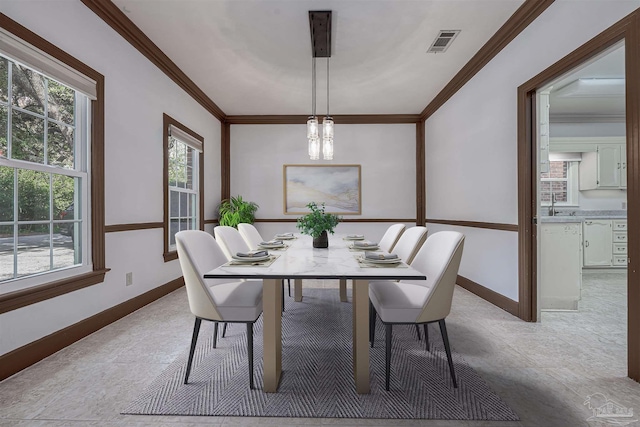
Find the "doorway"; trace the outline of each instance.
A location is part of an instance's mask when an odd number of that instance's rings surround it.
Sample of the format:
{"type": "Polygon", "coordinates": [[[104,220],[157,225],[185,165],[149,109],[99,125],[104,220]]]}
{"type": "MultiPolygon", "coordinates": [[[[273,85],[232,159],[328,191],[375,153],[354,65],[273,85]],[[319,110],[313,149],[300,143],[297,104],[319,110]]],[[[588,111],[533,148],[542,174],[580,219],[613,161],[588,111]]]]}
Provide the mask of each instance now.
{"type": "MultiPolygon", "coordinates": [[[[630,76],[640,75],[640,15],[637,10],[518,88],[518,162],[519,178],[518,182],[519,206],[519,317],[528,321],[538,321],[538,315],[540,278],[538,272],[538,221],[540,210],[538,195],[540,178],[537,166],[540,162],[538,126],[538,120],[540,103],[536,94],[583,64],[589,63],[602,54],[611,51],[619,42],[624,42],[625,75],[630,76]]],[[[640,82],[628,78],[624,88],[626,109],[624,147],[627,163],[627,234],[633,237],[640,226],[640,82]]],[[[627,357],[628,376],[636,381],[640,380],[640,273],[637,266],[640,259],[640,242],[636,243],[636,239],[629,239],[627,250],[627,304],[628,308],[627,357]]]]}

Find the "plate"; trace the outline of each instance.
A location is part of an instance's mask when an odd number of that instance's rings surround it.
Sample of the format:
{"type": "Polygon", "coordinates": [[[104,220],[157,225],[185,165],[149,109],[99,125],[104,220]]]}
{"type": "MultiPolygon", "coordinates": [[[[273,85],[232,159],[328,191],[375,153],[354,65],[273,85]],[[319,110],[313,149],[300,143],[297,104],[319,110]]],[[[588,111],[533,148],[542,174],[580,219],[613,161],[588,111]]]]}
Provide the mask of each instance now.
{"type": "Polygon", "coordinates": [[[252,262],[256,262],[268,260],[270,257],[270,255],[268,255],[257,257],[239,257],[235,255],[231,255],[234,261],[245,262],[251,263],[252,262]]]}
{"type": "Polygon", "coordinates": [[[258,246],[261,248],[270,249],[274,249],[287,247],[283,244],[259,244],[258,246]]]}
{"type": "Polygon", "coordinates": [[[281,235],[277,234],[276,236],[275,234],[275,239],[282,240],[290,240],[295,239],[295,236],[289,235],[281,235]]]}
{"type": "Polygon", "coordinates": [[[347,240],[363,240],[365,239],[363,235],[348,235],[344,238],[347,240]]]}
{"type": "Polygon", "coordinates": [[[377,264],[397,264],[402,262],[403,261],[399,258],[393,259],[368,259],[362,256],[361,260],[368,263],[377,264]]]}
{"type": "Polygon", "coordinates": [[[377,245],[373,246],[359,246],[351,245],[350,247],[351,249],[360,250],[379,250],[379,246],[377,245]]]}

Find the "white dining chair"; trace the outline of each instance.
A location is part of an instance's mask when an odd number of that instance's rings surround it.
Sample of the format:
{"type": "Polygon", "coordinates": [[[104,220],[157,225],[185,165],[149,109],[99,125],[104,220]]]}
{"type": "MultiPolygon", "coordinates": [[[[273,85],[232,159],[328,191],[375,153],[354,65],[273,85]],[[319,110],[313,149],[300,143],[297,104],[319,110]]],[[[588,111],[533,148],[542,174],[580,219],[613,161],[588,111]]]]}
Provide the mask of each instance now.
{"type": "MultiPolygon", "coordinates": [[[[246,252],[251,250],[251,248],[237,229],[229,226],[215,226],[214,231],[215,237],[218,242],[225,253],[228,261],[232,260],[232,255],[236,254],[239,252],[246,252]]],[[[225,337],[227,325],[225,323],[222,336],[225,337]]],[[[284,312],[284,293],[282,299],[282,306],[284,312]]],[[[290,285],[289,287],[289,297],[290,295],[290,285]]],[[[284,288],[284,281],[282,285],[284,288]]]]}
{"type": "Polygon", "coordinates": [[[406,228],[404,224],[394,224],[387,228],[385,233],[382,237],[379,242],[379,246],[381,250],[390,253],[393,249],[402,234],[406,228]]]}
{"type": "Polygon", "coordinates": [[[427,238],[428,230],[425,226],[415,226],[409,228],[404,231],[393,248],[393,253],[397,254],[399,258],[402,260],[409,265],[424,243],[427,238]]]}
{"type": "Polygon", "coordinates": [[[256,228],[256,227],[251,224],[245,223],[238,223],[238,231],[250,249],[258,249],[260,243],[264,241],[261,235],[256,228]]]}
{"type": "MultiPolygon", "coordinates": [[[[260,243],[264,241],[264,239],[256,228],[256,227],[251,224],[245,223],[238,223],[238,231],[250,249],[258,249],[260,243]]],[[[290,279],[286,279],[288,286],[288,296],[291,297],[291,286],[290,279]]],[[[224,337],[224,331],[223,334],[224,337]]]]}
{"type": "Polygon", "coordinates": [[[427,280],[410,280],[397,282],[387,281],[374,281],[369,283],[370,315],[370,341],[372,348],[375,341],[375,326],[377,314],[385,326],[385,388],[389,391],[390,375],[390,365],[392,334],[392,326],[399,324],[422,324],[425,334],[426,351],[429,351],[428,331],[427,324],[437,322],[439,324],[454,387],[457,388],[457,384],[446,327],[445,320],[451,309],[452,299],[464,245],[464,234],[453,231],[441,231],[430,236],[415,257],[411,266],[425,275],[427,280]]]}
{"type": "Polygon", "coordinates": [[[251,249],[237,229],[229,226],[215,226],[214,231],[215,239],[220,245],[228,260],[232,260],[232,256],[240,252],[249,252],[251,249]]]}
{"type": "MultiPolygon", "coordinates": [[[[204,274],[218,267],[226,262],[226,258],[219,245],[211,234],[198,230],[186,230],[179,232],[175,235],[178,256],[185,283],[190,310],[195,317],[195,322],[185,376],[184,383],[188,382],[199,332],[202,320],[217,322],[234,323],[246,323],[247,329],[247,343],[249,370],[249,388],[254,389],[253,372],[253,325],[259,317],[263,310],[262,304],[263,288],[262,280],[242,281],[226,281],[222,279],[203,279],[204,274]]],[[[217,327],[214,333],[214,348],[217,332],[217,327]]]]}

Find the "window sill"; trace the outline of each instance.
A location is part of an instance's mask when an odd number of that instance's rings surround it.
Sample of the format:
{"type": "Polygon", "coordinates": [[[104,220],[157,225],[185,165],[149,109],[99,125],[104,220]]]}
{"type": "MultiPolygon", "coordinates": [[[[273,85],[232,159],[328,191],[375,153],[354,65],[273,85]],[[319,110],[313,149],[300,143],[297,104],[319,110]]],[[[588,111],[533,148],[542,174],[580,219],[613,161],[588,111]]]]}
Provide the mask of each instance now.
{"type": "Polygon", "coordinates": [[[4,313],[55,297],[103,282],[105,275],[110,269],[103,269],[84,274],[21,290],[8,293],[0,296],[0,314],[4,313]]]}
{"type": "Polygon", "coordinates": [[[164,260],[164,262],[167,262],[178,259],[178,256],[177,251],[171,251],[173,252],[168,252],[163,254],[164,260]]]}

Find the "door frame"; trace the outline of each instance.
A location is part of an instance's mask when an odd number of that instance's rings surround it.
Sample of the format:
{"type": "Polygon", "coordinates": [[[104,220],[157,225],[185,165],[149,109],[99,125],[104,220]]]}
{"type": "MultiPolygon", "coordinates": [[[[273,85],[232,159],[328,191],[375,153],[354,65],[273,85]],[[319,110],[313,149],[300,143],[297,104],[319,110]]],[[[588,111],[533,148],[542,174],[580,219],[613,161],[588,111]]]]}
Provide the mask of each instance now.
{"type": "Polygon", "coordinates": [[[519,291],[519,317],[524,321],[537,322],[537,226],[534,222],[537,208],[537,164],[539,155],[537,147],[536,91],[622,40],[625,40],[625,75],[633,78],[626,78],[626,121],[627,189],[628,255],[627,283],[628,287],[628,338],[628,377],[640,382],[640,77],[640,8],[633,12],[575,50],[519,87],[517,98],[518,186],[518,237],[519,291]]]}

